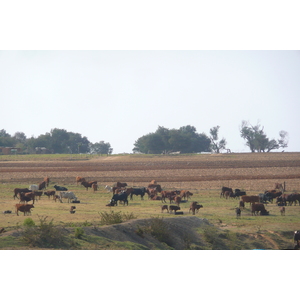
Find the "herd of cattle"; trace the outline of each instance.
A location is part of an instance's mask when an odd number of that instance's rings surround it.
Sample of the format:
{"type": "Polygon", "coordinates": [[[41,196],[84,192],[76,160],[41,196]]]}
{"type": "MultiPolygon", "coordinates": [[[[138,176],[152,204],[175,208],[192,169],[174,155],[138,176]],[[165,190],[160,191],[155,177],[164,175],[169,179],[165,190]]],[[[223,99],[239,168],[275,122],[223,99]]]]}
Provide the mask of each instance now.
{"type": "Polygon", "coordinates": [[[233,192],[232,188],[222,187],[220,197],[225,197],[226,199],[229,197],[238,198],[242,200],[239,203],[239,207],[236,208],[236,213],[237,217],[241,217],[241,209],[245,208],[245,203],[250,203],[252,215],[256,215],[259,213],[262,215],[268,215],[269,213],[265,208],[264,204],[273,203],[273,200],[276,199],[276,205],[281,206],[280,211],[281,215],[285,215],[285,206],[297,205],[297,200],[300,206],[300,193],[295,193],[285,194],[281,184],[275,183],[275,189],[266,191],[257,195],[253,195],[249,196],[245,194],[247,193],[238,189],[233,192]],[[279,186],[280,190],[277,190],[279,186]]]}
{"type": "MultiPolygon", "coordinates": [[[[163,190],[159,184],[153,179],[147,187],[137,188],[128,187],[126,183],[118,182],[112,187],[106,185],[105,188],[107,191],[112,192],[112,197],[106,206],[117,206],[118,202],[128,206],[128,196],[132,201],[133,195],[140,196],[142,201],[146,193],[149,200],[159,200],[164,204],[168,198],[170,205],[165,204],[161,205],[161,212],[167,211],[168,213],[182,214],[180,204],[189,201],[194,194],[187,190],[163,190]]],[[[300,203],[300,194],[297,193],[285,194],[281,184],[276,183],[275,188],[280,187],[280,190],[275,189],[256,195],[246,195],[246,192],[239,189],[234,189],[222,186],[220,197],[227,198],[240,198],[239,205],[236,209],[236,216],[241,217],[241,209],[245,208],[245,203],[250,203],[252,215],[256,215],[259,213],[262,215],[268,215],[269,213],[265,208],[265,204],[272,203],[276,198],[276,205],[281,206],[280,211],[283,216],[285,213],[285,206],[300,203]]],[[[63,186],[54,185],[54,190],[45,190],[49,185],[49,177],[45,177],[43,181],[37,185],[33,184],[29,186],[29,189],[25,188],[15,188],[13,198],[17,198],[21,201],[15,205],[17,216],[19,211],[24,213],[24,216],[30,214],[35,202],[44,194],[50,199],[51,195],[53,200],[62,202],[63,199],[67,199],[69,203],[80,203],[74,193],[63,186]],[[32,204],[28,204],[29,201],[33,201],[32,204]]],[[[87,181],[82,177],[76,177],[76,184],[81,184],[87,191],[89,187],[95,192],[98,188],[97,181],[87,181]]],[[[190,205],[189,212],[195,213],[199,211],[203,206],[194,200],[190,205]]],[[[74,208],[71,207],[70,213],[74,213],[74,208]]]]}

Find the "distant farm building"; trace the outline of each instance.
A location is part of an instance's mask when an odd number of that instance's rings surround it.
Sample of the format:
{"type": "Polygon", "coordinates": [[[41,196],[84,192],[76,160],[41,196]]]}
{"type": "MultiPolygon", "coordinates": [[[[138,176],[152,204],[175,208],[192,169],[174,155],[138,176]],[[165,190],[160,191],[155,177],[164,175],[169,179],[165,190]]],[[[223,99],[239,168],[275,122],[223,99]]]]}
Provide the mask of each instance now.
{"type": "Polygon", "coordinates": [[[17,147],[1,147],[0,145],[0,154],[4,155],[19,154],[22,152],[22,149],[17,147]]]}

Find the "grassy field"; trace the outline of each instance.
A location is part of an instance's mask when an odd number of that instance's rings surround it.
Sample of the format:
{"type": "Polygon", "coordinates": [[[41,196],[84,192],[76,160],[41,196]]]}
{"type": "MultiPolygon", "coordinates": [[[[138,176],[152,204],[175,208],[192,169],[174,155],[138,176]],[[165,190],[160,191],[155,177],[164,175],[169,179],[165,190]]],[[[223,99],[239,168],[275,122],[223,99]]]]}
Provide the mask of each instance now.
{"type": "MultiPolygon", "coordinates": [[[[0,211],[10,210],[14,211],[14,205],[19,201],[13,199],[13,188],[24,188],[42,181],[45,176],[50,176],[50,185],[47,190],[52,190],[54,184],[66,186],[69,190],[74,192],[80,201],[76,206],[76,214],[69,214],[71,204],[56,202],[43,195],[33,206],[31,218],[37,223],[41,216],[47,216],[57,225],[63,224],[69,226],[100,226],[100,213],[112,211],[133,214],[138,219],[146,219],[158,217],[171,218],[178,218],[182,217],[160,212],[161,201],[151,201],[146,194],[143,201],[136,195],[128,206],[120,206],[111,208],[106,206],[111,198],[112,194],[103,189],[105,185],[112,185],[118,181],[127,182],[128,186],[142,187],[147,185],[153,179],[157,180],[164,190],[181,189],[189,189],[193,194],[191,201],[197,201],[203,205],[196,217],[204,218],[221,230],[228,230],[233,233],[255,235],[260,234],[271,240],[274,249],[278,249],[292,243],[292,231],[300,229],[300,205],[286,207],[286,215],[281,217],[278,206],[274,203],[266,205],[270,216],[252,216],[249,205],[243,210],[241,219],[236,219],[235,212],[239,200],[220,198],[220,191],[222,186],[244,189],[248,195],[255,195],[269,189],[273,189],[275,182],[286,183],[287,193],[300,190],[300,153],[251,153],[247,154],[191,155],[166,156],[154,155],[118,155],[106,156],[66,155],[0,156],[0,211]],[[89,180],[98,180],[98,191],[94,192],[90,189],[86,191],[84,187],[75,183],[75,176],[81,176],[89,180]],[[275,241],[279,235],[281,242],[275,241]],[[284,240],[286,244],[281,246],[284,240]]],[[[22,223],[26,217],[14,213],[9,215],[0,214],[0,227],[8,231],[12,230],[22,223]]],[[[189,202],[180,204],[185,216],[189,216],[189,202]]]]}

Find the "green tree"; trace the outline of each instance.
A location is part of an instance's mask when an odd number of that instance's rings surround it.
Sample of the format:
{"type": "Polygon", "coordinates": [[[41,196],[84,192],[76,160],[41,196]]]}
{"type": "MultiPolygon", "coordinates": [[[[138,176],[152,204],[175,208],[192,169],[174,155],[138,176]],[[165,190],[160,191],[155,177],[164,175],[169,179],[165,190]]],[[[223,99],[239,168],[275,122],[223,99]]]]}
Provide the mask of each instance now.
{"type": "Polygon", "coordinates": [[[108,155],[112,153],[113,149],[110,144],[111,143],[105,143],[104,141],[100,141],[100,142],[92,144],[90,144],[90,151],[93,155],[94,153],[99,154],[104,154],[108,155]]]}
{"type": "Polygon", "coordinates": [[[220,126],[216,126],[210,129],[210,139],[212,144],[211,145],[212,150],[216,152],[216,153],[220,153],[220,151],[225,149],[227,143],[225,139],[223,137],[219,142],[219,136],[218,138],[219,130],[220,126]]]}
{"type": "Polygon", "coordinates": [[[269,152],[280,148],[284,148],[288,146],[288,133],[285,131],[279,131],[280,138],[277,140],[273,139],[269,139],[264,131],[264,127],[262,127],[259,123],[254,126],[250,124],[246,121],[242,121],[240,132],[241,137],[246,140],[246,146],[250,147],[251,152],[269,152]]]}

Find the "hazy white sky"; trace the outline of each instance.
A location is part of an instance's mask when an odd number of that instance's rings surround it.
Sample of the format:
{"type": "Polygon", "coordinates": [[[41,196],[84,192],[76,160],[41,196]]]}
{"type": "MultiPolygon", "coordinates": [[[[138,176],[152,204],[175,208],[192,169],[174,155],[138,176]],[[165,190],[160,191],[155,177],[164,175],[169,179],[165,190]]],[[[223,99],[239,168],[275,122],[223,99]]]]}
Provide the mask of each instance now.
{"type": "Polygon", "coordinates": [[[0,129],[4,129],[11,135],[18,131],[24,132],[27,137],[36,137],[57,128],[82,134],[93,143],[101,141],[110,142],[114,153],[131,153],[135,142],[139,137],[155,131],[159,125],[170,129],[188,125],[194,126],[198,133],[209,133],[210,128],[220,125],[219,137],[227,139],[227,147],[234,151],[249,151],[240,135],[239,130],[242,120],[249,121],[253,126],[260,122],[269,138],[279,138],[279,131],[284,130],[289,133],[289,146],[284,151],[300,151],[299,127],[297,123],[300,104],[300,53],[296,37],[299,20],[293,1],[286,1],[284,5],[263,0],[247,2],[244,6],[238,1],[216,1],[210,4],[200,1],[165,1],[140,2],[132,0],[108,2],[86,0],[84,6],[78,2],[53,0],[50,5],[44,6],[36,1],[29,0],[26,4],[21,1],[17,5],[6,3],[0,13],[0,26],[4,28],[0,46],[0,105],[0,129]]]}
{"type": "Polygon", "coordinates": [[[131,152],[135,141],[141,136],[156,130],[159,125],[170,129],[188,125],[196,126],[197,132],[209,134],[210,127],[220,125],[219,135],[227,140],[227,147],[234,151],[249,151],[239,133],[242,120],[246,120],[255,126],[259,121],[263,126],[269,138],[279,138],[279,130],[286,130],[289,134],[289,147],[284,151],[300,151],[299,126],[296,122],[300,109],[300,51],[294,51],[122,51],[107,51],[0,51],[0,75],[1,127],[11,134],[19,131],[23,132],[29,137],[44,134],[54,128],[58,128],[82,134],[94,143],[102,140],[110,143],[116,153],[131,152]]]}

